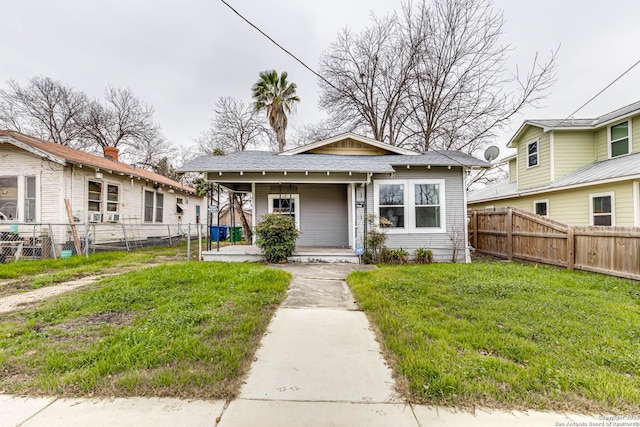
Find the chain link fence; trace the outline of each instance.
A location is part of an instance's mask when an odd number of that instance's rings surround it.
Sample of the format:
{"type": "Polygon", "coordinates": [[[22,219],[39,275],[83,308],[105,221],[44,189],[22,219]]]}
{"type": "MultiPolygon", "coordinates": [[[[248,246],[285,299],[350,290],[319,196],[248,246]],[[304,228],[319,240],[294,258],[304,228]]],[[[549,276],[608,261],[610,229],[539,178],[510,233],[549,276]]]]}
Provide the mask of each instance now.
{"type": "Polygon", "coordinates": [[[197,244],[208,238],[206,224],[183,224],[179,223],[169,224],[113,223],[57,223],[15,223],[1,222],[0,227],[0,263],[23,259],[36,260],[40,259],[63,258],[80,254],[86,255],[103,251],[125,251],[156,246],[171,246],[187,242],[185,257],[199,259],[200,250],[194,254],[194,249],[204,249],[205,243],[197,244]]]}

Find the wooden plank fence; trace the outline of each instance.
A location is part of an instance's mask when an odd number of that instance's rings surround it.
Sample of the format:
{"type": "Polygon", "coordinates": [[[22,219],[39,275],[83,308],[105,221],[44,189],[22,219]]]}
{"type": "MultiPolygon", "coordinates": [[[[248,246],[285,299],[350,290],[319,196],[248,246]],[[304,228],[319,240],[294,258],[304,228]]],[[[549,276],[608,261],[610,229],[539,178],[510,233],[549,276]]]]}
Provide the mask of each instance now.
{"type": "Polygon", "coordinates": [[[479,252],[511,260],[518,259],[568,268],[588,271],[640,281],[640,228],[624,227],[592,227],[570,226],[515,208],[496,208],[470,211],[469,242],[479,252]]]}

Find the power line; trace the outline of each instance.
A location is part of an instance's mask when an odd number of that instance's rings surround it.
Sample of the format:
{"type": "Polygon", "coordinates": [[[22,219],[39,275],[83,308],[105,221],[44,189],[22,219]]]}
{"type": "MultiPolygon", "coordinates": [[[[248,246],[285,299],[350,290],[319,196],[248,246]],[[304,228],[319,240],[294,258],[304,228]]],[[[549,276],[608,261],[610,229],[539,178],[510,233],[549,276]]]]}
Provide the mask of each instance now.
{"type": "Polygon", "coordinates": [[[304,67],[333,88],[338,91],[340,90],[320,74],[313,69],[300,59],[276,41],[257,26],[250,21],[234,8],[230,5],[224,0],[219,0],[238,16],[270,41],[279,48],[299,63],[304,67]]]}
{"type": "Polygon", "coordinates": [[[623,77],[627,74],[640,63],[640,59],[626,70],[595,95],[586,102],[567,117],[561,121],[551,128],[551,131],[555,130],[560,125],[568,120],[585,107],[589,104],[623,77]]]}

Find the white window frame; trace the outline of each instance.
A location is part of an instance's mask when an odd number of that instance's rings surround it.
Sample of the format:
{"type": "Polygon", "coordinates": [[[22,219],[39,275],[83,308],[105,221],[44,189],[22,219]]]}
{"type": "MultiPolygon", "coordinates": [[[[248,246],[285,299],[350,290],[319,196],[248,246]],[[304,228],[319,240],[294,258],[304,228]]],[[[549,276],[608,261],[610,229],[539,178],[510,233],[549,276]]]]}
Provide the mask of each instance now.
{"type": "Polygon", "coordinates": [[[103,214],[107,215],[109,214],[120,213],[120,209],[122,200],[123,192],[123,187],[118,183],[108,182],[104,182],[105,189],[104,190],[104,198],[105,196],[104,205],[104,210],[103,214]],[[118,198],[117,201],[111,201],[108,199],[109,195],[109,186],[115,187],[119,190],[117,194],[118,198]],[[116,206],[116,210],[112,211],[108,210],[109,204],[116,206]]]}
{"type": "Polygon", "coordinates": [[[93,213],[97,213],[104,214],[104,201],[106,189],[106,183],[102,179],[90,178],[85,182],[87,182],[86,193],[87,197],[86,206],[87,212],[89,216],[93,213]],[[100,185],[100,194],[98,200],[94,200],[89,198],[90,190],[90,185],[92,182],[100,185]],[[99,203],[99,210],[91,210],[89,207],[91,203],[99,203]]]}
{"type": "Polygon", "coordinates": [[[526,144],[525,159],[527,169],[537,167],[540,165],[540,145],[539,138],[535,140],[531,141],[526,144]],[[535,143],[536,145],[536,164],[534,165],[530,165],[529,160],[530,160],[529,147],[531,145],[535,143]]]}
{"type": "Polygon", "coordinates": [[[616,221],[615,220],[615,192],[604,192],[602,193],[595,193],[589,195],[589,210],[590,216],[589,218],[591,226],[594,226],[594,215],[602,216],[607,215],[611,215],[611,226],[615,226],[616,221]],[[601,197],[611,197],[611,212],[608,214],[594,214],[593,209],[593,199],[601,197]]]}
{"type": "Polygon", "coordinates": [[[374,181],[374,211],[377,217],[380,209],[379,198],[379,186],[387,184],[399,184],[404,185],[404,190],[405,227],[398,227],[386,228],[384,231],[390,234],[437,234],[446,233],[446,206],[445,179],[384,179],[374,181]],[[440,227],[416,227],[415,202],[415,184],[435,184],[439,185],[440,217],[440,227]]]}
{"type": "Polygon", "coordinates": [[[144,189],[142,193],[142,222],[148,224],[155,223],[155,212],[156,196],[156,192],[151,190],[144,189]],[[146,216],[146,212],[145,211],[147,207],[146,204],[146,194],[148,193],[152,194],[152,200],[153,202],[151,206],[151,217],[150,221],[147,221],[146,216]]]}
{"type": "Polygon", "coordinates": [[[290,194],[268,194],[268,213],[273,213],[273,200],[282,199],[292,199],[295,205],[295,224],[297,229],[301,231],[300,224],[300,218],[301,214],[300,203],[300,198],[299,194],[290,194]]]}
{"type": "Polygon", "coordinates": [[[608,145],[607,143],[608,151],[608,158],[612,158],[612,143],[619,141],[624,138],[622,138],[612,141],[611,136],[611,128],[621,124],[627,122],[628,133],[627,137],[627,153],[620,155],[614,157],[620,157],[625,156],[631,154],[632,150],[632,120],[624,120],[619,122],[618,122],[608,126],[607,131],[607,137],[608,145]]]}
{"type": "Polygon", "coordinates": [[[537,205],[543,203],[547,204],[546,205],[546,215],[540,215],[546,218],[550,218],[550,207],[549,200],[547,199],[542,199],[540,200],[534,200],[533,203],[533,213],[537,215],[537,205]]]}

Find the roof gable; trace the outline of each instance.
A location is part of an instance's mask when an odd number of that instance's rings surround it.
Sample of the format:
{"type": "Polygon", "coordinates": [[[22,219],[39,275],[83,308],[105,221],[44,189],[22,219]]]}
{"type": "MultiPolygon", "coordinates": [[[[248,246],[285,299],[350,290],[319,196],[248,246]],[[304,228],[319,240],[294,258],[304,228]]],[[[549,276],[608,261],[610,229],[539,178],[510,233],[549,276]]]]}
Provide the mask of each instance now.
{"type": "Polygon", "coordinates": [[[309,154],[325,154],[369,156],[374,155],[420,155],[420,153],[394,146],[369,138],[351,133],[344,133],[331,138],[326,139],[285,151],[279,154],[285,156],[300,154],[304,153],[309,154]]]}

